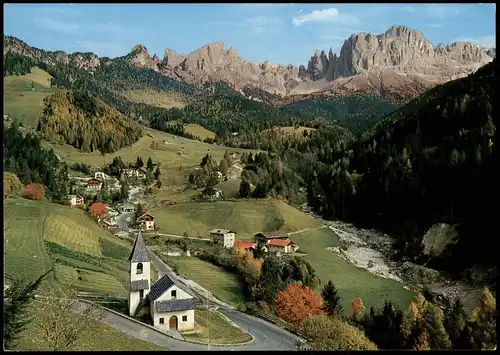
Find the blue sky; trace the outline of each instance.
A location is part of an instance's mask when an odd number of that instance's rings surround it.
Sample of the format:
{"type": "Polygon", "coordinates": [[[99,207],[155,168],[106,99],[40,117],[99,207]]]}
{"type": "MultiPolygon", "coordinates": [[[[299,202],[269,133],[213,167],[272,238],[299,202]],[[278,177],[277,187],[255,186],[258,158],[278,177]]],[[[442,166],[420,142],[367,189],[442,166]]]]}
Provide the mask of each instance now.
{"type": "Polygon", "coordinates": [[[223,41],[227,50],[233,46],[240,56],[247,60],[261,62],[267,59],[274,63],[284,64],[305,65],[316,49],[328,51],[330,47],[338,54],[345,39],[354,32],[382,33],[393,25],[403,25],[418,30],[435,45],[439,43],[447,44],[458,41],[468,41],[488,47],[495,46],[495,4],[386,4],[263,4],[39,4],[4,4],[4,33],[18,37],[32,46],[49,50],[62,50],[68,52],[93,52],[101,56],[115,57],[127,54],[135,44],[144,44],[152,55],[156,53],[162,59],[166,47],[184,55],[210,42],[223,41]]]}

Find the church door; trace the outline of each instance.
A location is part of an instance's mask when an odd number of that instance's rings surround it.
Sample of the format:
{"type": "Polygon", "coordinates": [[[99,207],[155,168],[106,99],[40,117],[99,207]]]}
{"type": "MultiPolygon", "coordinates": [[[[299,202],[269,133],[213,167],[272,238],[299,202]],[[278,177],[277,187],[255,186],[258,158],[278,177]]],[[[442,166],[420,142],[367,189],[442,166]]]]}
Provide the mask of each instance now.
{"type": "Polygon", "coordinates": [[[171,316],[169,320],[169,329],[179,330],[178,329],[178,318],[175,316],[171,316]]]}

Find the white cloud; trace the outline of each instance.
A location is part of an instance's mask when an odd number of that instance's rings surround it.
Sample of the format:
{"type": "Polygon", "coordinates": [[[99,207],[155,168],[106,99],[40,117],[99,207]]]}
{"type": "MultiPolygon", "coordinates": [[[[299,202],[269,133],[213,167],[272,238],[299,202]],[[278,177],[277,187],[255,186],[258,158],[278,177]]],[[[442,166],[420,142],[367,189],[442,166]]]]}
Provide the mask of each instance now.
{"type": "Polygon", "coordinates": [[[49,17],[42,17],[34,20],[33,21],[37,26],[42,27],[51,31],[71,35],[87,35],[90,33],[96,33],[100,35],[106,34],[112,36],[133,34],[137,35],[145,31],[139,28],[124,27],[120,25],[109,23],[86,23],[68,22],[61,20],[55,20],[49,17]]]}
{"type": "Polygon", "coordinates": [[[468,42],[482,46],[488,48],[495,47],[496,43],[496,39],[495,35],[489,35],[489,36],[467,37],[463,36],[455,38],[452,42],[468,42]]]}
{"type": "Polygon", "coordinates": [[[298,12],[297,10],[295,14],[298,15],[302,14],[303,13],[303,9],[299,9],[298,12]]]}
{"type": "Polygon", "coordinates": [[[204,25],[210,25],[227,26],[244,28],[249,29],[255,34],[270,33],[275,33],[280,31],[286,25],[283,21],[277,18],[268,17],[262,16],[258,16],[254,17],[251,17],[239,22],[231,21],[213,21],[205,22],[204,25]]]}
{"type": "Polygon", "coordinates": [[[358,20],[355,16],[347,14],[340,14],[337,8],[327,8],[329,9],[317,10],[313,10],[311,13],[298,15],[293,17],[292,21],[295,26],[300,26],[306,23],[328,23],[347,24],[351,24],[358,23],[358,20]]]}

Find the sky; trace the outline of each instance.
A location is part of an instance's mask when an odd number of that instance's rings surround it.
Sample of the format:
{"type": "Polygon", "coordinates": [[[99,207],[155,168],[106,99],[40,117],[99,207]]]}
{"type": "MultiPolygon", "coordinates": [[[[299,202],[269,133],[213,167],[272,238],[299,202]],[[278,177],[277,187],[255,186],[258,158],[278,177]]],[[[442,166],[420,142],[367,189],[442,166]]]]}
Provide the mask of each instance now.
{"type": "Polygon", "coordinates": [[[233,47],[244,60],[261,62],[268,60],[277,64],[305,65],[316,50],[332,50],[338,54],[345,40],[353,33],[382,33],[394,25],[406,26],[419,31],[434,45],[465,41],[488,47],[495,47],[495,21],[496,9],[494,4],[318,4],[308,3],[280,4],[264,3],[240,4],[16,4],[4,4],[4,33],[18,38],[35,47],[47,50],[62,50],[66,52],[92,52],[100,56],[115,57],[125,55],[137,44],[145,45],[151,55],[156,54],[163,59],[165,48],[169,48],[179,53],[187,54],[209,43],[223,41],[226,49],[233,47]]]}

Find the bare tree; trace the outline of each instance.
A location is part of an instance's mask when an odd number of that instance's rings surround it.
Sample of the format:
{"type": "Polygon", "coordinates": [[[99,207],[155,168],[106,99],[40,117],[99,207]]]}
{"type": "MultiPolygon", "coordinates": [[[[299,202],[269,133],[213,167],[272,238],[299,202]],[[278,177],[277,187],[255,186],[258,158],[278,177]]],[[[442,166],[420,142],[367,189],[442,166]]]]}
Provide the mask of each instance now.
{"type": "Polygon", "coordinates": [[[101,326],[101,322],[104,316],[104,312],[102,308],[97,305],[80,302],[76,299],[76,292],[72,291],[60,292],[62,291],[55,291],[48,297],[39,298],[39,308],[40,314],[43,314],[43,321],[38,323],[43,335],[46,347],[54,351],[69,350],[73,350],[81,339],[84,339],[92,333],[97,333],[101,326]]]}

